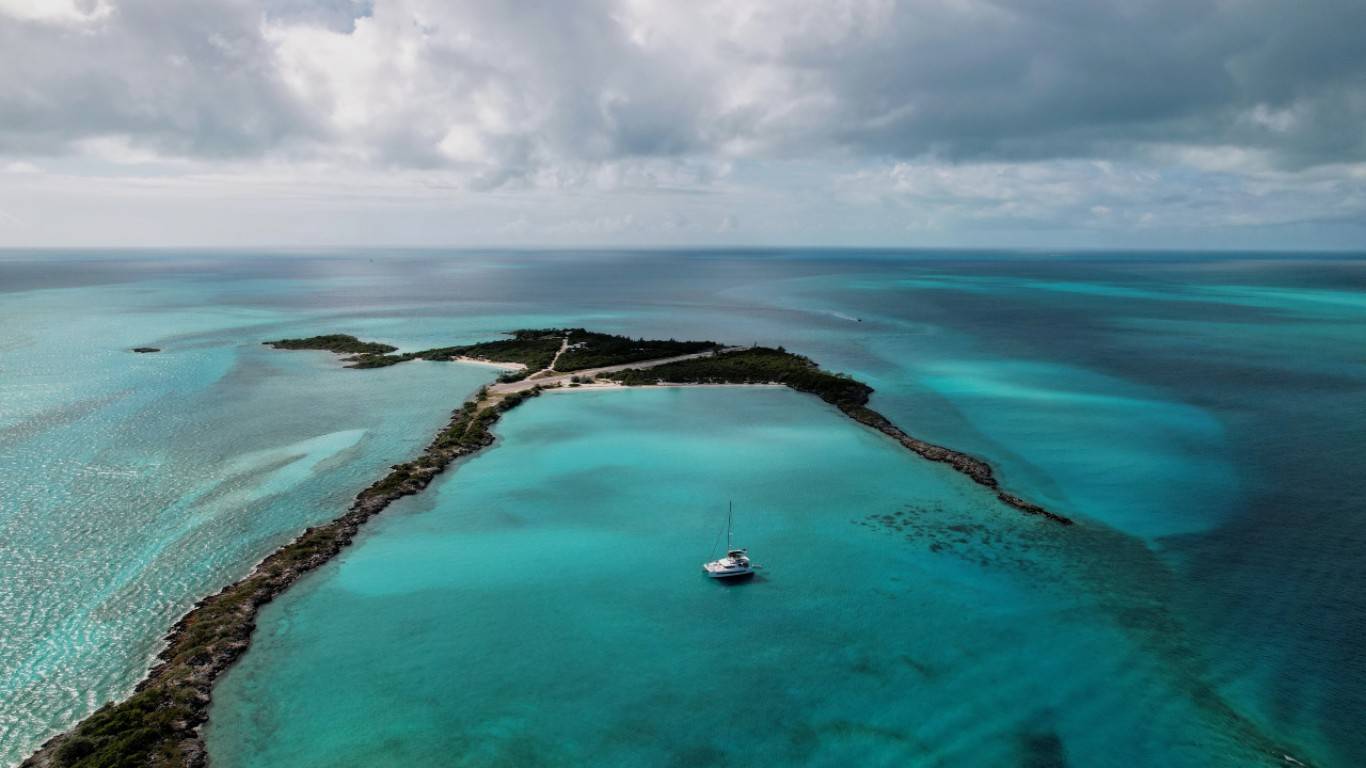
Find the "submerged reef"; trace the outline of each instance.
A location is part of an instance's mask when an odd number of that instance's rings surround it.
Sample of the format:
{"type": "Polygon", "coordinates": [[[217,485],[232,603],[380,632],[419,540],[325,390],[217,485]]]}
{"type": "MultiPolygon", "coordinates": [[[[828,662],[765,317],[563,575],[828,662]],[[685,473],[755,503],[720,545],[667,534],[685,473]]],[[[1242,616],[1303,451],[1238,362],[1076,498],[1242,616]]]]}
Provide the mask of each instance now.
{"type": "Polygon", "coordinates": [[[777,347],[728,348],[714,341],[644,340],[568,328],[519,330],[505,339],[397,354],[397,347],[338,334],[263,342],[280,350],[326,350],[346,357],[347,368],[381,368],[413,360],[481,360],[519,367],[465,401],[418,458],[391,467],[389,472],[358,494],[343,516],[307,530],[260,562],[247,576],[199,602],[172,628],[154,666],[128,699],[105,705],[65,733],[51,739],[23,764],[24,768],[97,768],[203,766],[208,762],[200,728],[207,720],[215,680],[248,650],[259,609],[350,544],[362,525],[400,497],[420,492],[456,460],[476,453],[495,442],[490,427],[506,412],[550,388],[597,386],[679,384],[781,385],[819,397],[853,419],[891,437],[921,457],[946,464],[994,492],[998,499],[1019,510],[1066,526],[1073,522],[1068,518],[1001,490],[990,465],[978,458],[912,437],[867,405],[874,389],[850,376],[824,371],[812,360],[777,347]]]}

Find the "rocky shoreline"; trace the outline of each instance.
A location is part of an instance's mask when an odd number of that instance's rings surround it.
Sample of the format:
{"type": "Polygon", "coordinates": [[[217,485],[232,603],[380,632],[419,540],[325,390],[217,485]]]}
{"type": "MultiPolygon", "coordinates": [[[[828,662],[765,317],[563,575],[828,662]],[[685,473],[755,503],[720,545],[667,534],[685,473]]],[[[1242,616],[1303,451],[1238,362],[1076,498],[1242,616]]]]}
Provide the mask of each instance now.
{"type": "Polygon", "coordinates": [[[309,572],[325,564],[352,543],[361,526],[397,499],[422,491],[455,460],[475,454],[495,441],[489,429],[505,412],[540,393],[538,388],[507,397],[489,398],[485,389],[460,408],[418,459],[391,467],[390,473],[358,494],[347,513],[331,522],[307,529],[263,560],[249,575],[199,602],[171,628],[156,663],[128,699],[105,705],[66,733],[53,737],[23,763],[22,768],[146,765],[200,768],[208,763],[200,727],[207,721],[214,681],[248,650],[259,610],[309,572]]]}
{"type": "MultiPolygon", "coordinates": [[[[529,387],[510,382],[483,388],[460,407],[418,458],[395,466],[385,476],[359,493],[345,515],[307,530],[260,562],[247,576],[199,602],[172,627],[153,667],[127,700],[107,704],[69,730],[47,741],[21,768],[96,768],[138,766],[201,768],[209,763],[200,727],[207,721],[214,681],[248,650],[259,610],[308,573],[325,564],[353,542],[362,525],[399,498],[421,492],[454,461],[474,454],[495,442],[490,428],[504,413],[546,390],[541,384],[529,387]]],[[[945,463],[991,491],[1005,504],[1063,525],[1073,525],[1073,520],[1002,490],[989,464],[975,457],[915,438],[866,405],[873,389],[851,378],[823,371],[813,361],[778,348],[727,348],[708,342],[714,350],[660,360],[645,360],[630,368],[614,364],[609,354],[633,355],[636,351],[622,345],[623,338],[587,333],[579,329],[521,331],[510,341],[456,348],[462,353],[496,348],[521,361],[542,356],[549,333],[578,333],[607,340],[606,351],[595,351],[607,366],[578,371],[594,381],[613,380],[625,385],[684,384],[776,384],[820,397],[860,424],[876,429],[925,459],[945,463]]],[[[389,346],[338,335],[267,343],[283,349],[327,349],[341,355],[370,355],[371,365],[355,365],[359,358],[349,358],[354,367],[376,367],[375,358],[389,366],[389,346]]],[[[553,360],[539,373],[555,373],[553,360]]],[[[423,359],[453,359],[453,353],[423,359]]],[[[673,344],[678,342],[644,342],[640,344],[673,344]]],[[[481,355],[481,362],[500,364],[481,355]]]]}
{"type": "Polygon", "coordinates": [[[979,484],[993,491],[1000,501],[1027,514],[1037,515],[1066,526],[1074,525],[1074,520],[1001,489],[992,467],[985,461],[952,449],[932,444],[909,435],[881,414],[866,407],[850,408],[840,408],[845,414],[856,421],[879,431],[896,440],[908,449],[927,460],[945,463],[979,484]]]}
{"type": "Polygon", "coordinates": [[[687,384],[777,384],[822,398],[854,421],[882,432],[926,460],[944,463],[995,493],[999,501],[1028,514],[1040,516],[1063,525],[1073,525],[1071,519],[1002,489],[990,465],[979,458],[911,436],[880,413],[868,407],[873,390],[866,384],[850,377],[822,370],[814,361],[781,348],[756,347],[730,348],[709,356],[674,362],[644,370],[627,370],[606,374],[607,378],[625,384],[650,385],[687,384]]]}

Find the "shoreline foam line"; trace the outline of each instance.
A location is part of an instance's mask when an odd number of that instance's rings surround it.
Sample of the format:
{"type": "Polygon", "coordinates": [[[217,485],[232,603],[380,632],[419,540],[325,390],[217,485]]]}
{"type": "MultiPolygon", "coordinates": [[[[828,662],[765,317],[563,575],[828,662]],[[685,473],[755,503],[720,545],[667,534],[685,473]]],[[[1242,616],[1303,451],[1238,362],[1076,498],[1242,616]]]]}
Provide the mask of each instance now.
{"type": "Polygon", "coordinates": [[[549,389],[568,389],[594,381],[613,381],[622,387],[703,384],[782,386],[820,397],[854,420],[888,435],[922,458],[946,464],[995,493],[998,499],[1017,509],[1068,526],[1074,521],[1000,489],[990,465],[980,459],[912,437],[866,404],[872,388],[850,377],[824,372],[813,361],[781,349],[724,347],[713,342],[638,341],[575,329],[516,331],[511,340],[393,355],[394,347],[339,335],[265,342],[279,349],[323,349],[347,356],[352,368],[381,367],[417,359],[516,364],[498,383],[482,388],[453,413],[451,418],[417,459],[392,466],[390,472],[358,494],[345,515],[307,530],[263,559],[248,575],[196,603],[171,629],[148,674],[123,701],[108,703],[63,733],[52,737],[20,765],[24,768],[72,768],[116,764],[201,768],[208,763],[201,727],[207,721],[214,682],[248,650],[259,610],[311,571],[327,563],[353,542],[361,527],[397,499],[420,492],[455,461],[476,454],[496,441],[489,428],[506,412],[549,389]],[[601,364],[562,372],[553,366],[569,352],[601,364]],[[641,359],[640,355],[654,350],[684,353],[641,359]],[[505,351],[512,360],[498,361],[480,353],[505,351]]]}

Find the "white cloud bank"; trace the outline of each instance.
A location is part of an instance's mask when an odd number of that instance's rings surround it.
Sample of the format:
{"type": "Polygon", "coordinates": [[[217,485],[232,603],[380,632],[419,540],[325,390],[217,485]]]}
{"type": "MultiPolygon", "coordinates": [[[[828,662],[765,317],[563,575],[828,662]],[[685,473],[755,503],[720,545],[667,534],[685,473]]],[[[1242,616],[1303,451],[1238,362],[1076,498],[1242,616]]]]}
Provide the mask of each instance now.
{"type": "Polygon", "coordinates": [[[967,0],[837,2],[606,0],[565,1],[337,0],[0,0],[0,170],[0,198],[0,244],[581,243],[764,243],[1282,246],[1351,247],[1366,237],[1366,37],[1366,5],[1357,2],[1249,0],[1128,2],[967,0]]]}

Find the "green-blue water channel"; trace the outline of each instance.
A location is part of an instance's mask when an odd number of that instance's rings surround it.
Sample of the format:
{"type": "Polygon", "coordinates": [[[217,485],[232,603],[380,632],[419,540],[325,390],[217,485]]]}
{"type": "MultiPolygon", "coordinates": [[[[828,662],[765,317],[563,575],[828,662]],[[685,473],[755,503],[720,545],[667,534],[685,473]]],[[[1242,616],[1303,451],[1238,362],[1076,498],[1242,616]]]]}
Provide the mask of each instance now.
{"type": "MultiPolygon", "coordinates": [[[[207,741],[217,767],[279,766],[866,765],[936,764],[1245,765],[1259,755],[1154,647],[1142,647],[1094,597],[1097,572],[1072,562],[1085,542],[1107,541],[1010,510],[958,474],[918,458],[811,397],[776,389],[727,388],[573,392],[545,395],[504,418],[497,447],[459,467],[421,497],[403,500],[368,528],[356,546],[263,611],[253,649],[217,688],[207,741]],[[736,503],[738,538],[765,568],[753,582],[728,587],[704,578],[699,566],[715,549],[730,498],[736,503]]],[[[1123,547],[1105,553],[1114,580],[1143,575],[1146,559],[1123,547]]]]}

